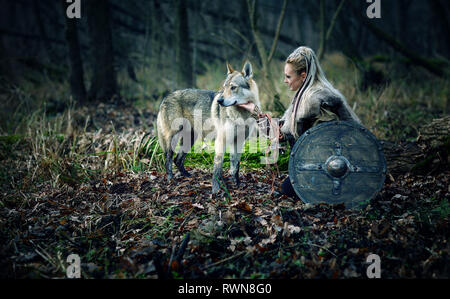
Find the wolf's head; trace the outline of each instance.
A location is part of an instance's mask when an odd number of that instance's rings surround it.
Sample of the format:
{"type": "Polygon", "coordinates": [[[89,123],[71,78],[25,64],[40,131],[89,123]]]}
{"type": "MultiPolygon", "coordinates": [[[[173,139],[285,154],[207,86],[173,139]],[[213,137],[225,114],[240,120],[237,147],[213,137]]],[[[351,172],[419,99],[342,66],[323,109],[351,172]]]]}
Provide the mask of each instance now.
{"type": "Polygon", "coordinates": [[[226,107],[236,105],[246,104],[252,102],[259,106],[259,101],[258,88],[255,81],[253,79],[253,74],[252,67],[249,61],[246,61],[241,72],[236,71],[232,68],[230,64],[227,64],[228,74],[223,86],[223,90],[222,94],[218,100],[219,104],[226,107]]]}

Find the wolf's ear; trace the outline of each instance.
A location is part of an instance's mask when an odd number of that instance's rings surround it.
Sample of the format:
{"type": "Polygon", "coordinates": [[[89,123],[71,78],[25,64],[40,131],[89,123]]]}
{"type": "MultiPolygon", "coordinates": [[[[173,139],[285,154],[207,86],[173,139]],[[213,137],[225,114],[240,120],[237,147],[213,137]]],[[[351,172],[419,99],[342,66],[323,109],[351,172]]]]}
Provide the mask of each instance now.
{"type": "Polygon", "coordinates": [[[228,74],[230,74],[234,72],[234,70],[228,62],[227,63],[227,68],[228,74]]]}
{"type": "Polygon", "coordinates": [[[243,68],[242,73],[244,74],[244,78],[247,79],[247,80],[252,78],[253,76],[252,66],[250,62],[248,61],[246,61],[243,68]]]}

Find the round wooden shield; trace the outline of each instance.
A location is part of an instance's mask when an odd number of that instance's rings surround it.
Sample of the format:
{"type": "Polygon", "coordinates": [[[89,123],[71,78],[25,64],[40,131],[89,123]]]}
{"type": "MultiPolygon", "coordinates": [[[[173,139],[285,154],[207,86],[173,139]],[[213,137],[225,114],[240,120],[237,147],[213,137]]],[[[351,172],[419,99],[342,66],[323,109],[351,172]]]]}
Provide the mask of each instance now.
{"type": "Polygon", "coordinates": [[[322,123],[308,130],[297,140],[290,154],[289,167],[289,176],[294,189],[297,194],[303,202],[312,204],[321,203],[335,204],[344,203],[347,208],[363,208],[369,203],[370,199],[378,193],[384,184],[386,173],[386,162],[381,144],[372,133],[362,126],[354,122],[342,121],[332,121],[322,123]]]}

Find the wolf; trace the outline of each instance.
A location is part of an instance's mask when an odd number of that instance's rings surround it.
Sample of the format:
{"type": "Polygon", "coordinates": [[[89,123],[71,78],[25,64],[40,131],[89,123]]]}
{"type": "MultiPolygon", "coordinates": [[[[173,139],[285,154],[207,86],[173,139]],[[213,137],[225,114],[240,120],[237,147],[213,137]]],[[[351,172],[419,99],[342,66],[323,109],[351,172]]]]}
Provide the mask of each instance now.
{"type": "Polygon", "coordinates": [[[257,85],[253,78],[253,72],[251,63],[246,61],[241,71],[236,71],[227,62],[227,75],[222,87],[219,91],[192,89],[178,90],[170,94],[161,102],[157,118],[157,130],[159,143],[164,152],[166,160],[165,164],[166,174],[169,181],[173,178],[172,167],[172,160],[178,143],[182,137],[183,145],[179,147],[174,160],[176,166],[183,176],[191,176],[184,167],[185,157],[199,136],[206,134],[210,137],[215,138],[215,149],[212,185],[212,193],[216,193],[220,190],[219,180],[221,180],[224,155],[227,145],[230,149],[230,174],[235,184],[239,186],[240,182],[239,175],[239,168],[242,150],[245,142],[253,132],[257,125],[256,121],[248,111],[239,105],[253,103],[260,109],[259,91],[257,85]],[[194,125],[200,120],[206,120],[199,126],[194,125]]]}

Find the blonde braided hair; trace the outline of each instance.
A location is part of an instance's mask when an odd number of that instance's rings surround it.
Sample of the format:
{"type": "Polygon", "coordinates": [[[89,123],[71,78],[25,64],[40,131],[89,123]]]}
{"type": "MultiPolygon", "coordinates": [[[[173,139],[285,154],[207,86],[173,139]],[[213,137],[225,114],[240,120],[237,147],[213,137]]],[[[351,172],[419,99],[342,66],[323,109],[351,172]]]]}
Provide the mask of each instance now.
{"type": "Polygon", "coordinates": [[[292,65],[294,70],[299,76],[302,72],[306,72],[306,77],[301,87],[297,92],[292,101],[291,105],[285,113],[283,117],[285,120],[285,124],[282,128],[282,133],[291,133],[296,138],[298,137],[297,130],[297,123],[300,118],[307,118],[309,116],[308,106],[302,103],[318,91],[326,89],[336,96],[342,99],[343,104],[346,105],[352,116],[358,123],[360,120],[348,105],[344,96],[336,89],[332,85],[326,78],[315,53],[311,48],[301,46],[293,51],[284,62],[292,65]]]}

